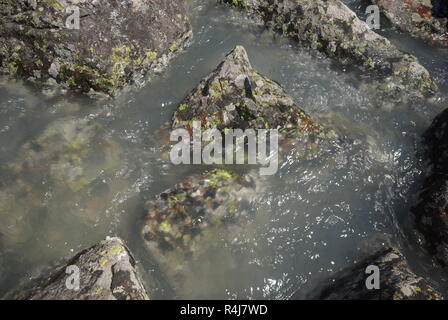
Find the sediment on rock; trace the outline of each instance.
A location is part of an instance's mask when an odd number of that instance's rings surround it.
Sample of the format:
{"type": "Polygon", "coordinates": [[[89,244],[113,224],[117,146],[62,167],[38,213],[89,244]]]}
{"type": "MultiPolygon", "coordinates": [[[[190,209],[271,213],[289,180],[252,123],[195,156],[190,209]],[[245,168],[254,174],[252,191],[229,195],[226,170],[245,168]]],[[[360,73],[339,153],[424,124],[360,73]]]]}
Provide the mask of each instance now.
{"type": "Polygon", "coordinates": [[[385,248],[366,258],[353,267],[350,267],[336,274],[330,279],[326,281],[309,296],[310,299],[333,300],[439,300],[443,297],[425,280],[417,275],[413,272],[402,254],[396,248],[385,248]],[[367,289],[366,282],[368,275],[366,272],[368,266],[377,266],[379,270],[380,289],[367,289]]]}
{"type": "Polygon", "coordinates": [[[437,0],[371,0],[373,4],[378,5],[387,18],[391,21],[393,25],[402,31],[410,34],[414,37],[422,39],[434,45],[444,47],[448,47],[448,12],[445,14],[443,7],[448,8],[448,4],[443,4],[444,0],[441,1],[437,0]]]}
{"type": "Polygon", "coordinates": [[[425,246],[429,251],[444,268],[448,268],[448,218],[447,214],[448,210],[448,109],[446,109],[434,119],[430,127],[424,134],[424,142],[427,147],[427,155],[430,165],[429,169],[429,174],[422,188],[419,198],[418,204],[412,208],[412,212],[415,217],[415,223],[417,228],[423,236],[425,241],[425,246]]]}
{"type": "Polygon", "coordinates": [[[220,0],[220,1],[240,8],[261,18],[267,26],[294,40],[325,53],[341,66],[348,67],[355,66],[355,70],[360,71],[360,79],[369,79],[363,87],[379,97],[387,98],[397,102],[406,101],[410,96],[427,97],[435,93],[437,87],[427,71],[414,56],[401,52],[390,41],[371,30],[367,24],[359,19],[354,12],[338,0],[317,0],[313,1],[305,0],[220,0]]]}
{"type": "Polygon", "coordinates": [[[191,35],[191,29],[186,13],[186,4],[184,0],[174,1],[137,0],[113,1],[41,0],[0,0],[0,73],[17,76],[49,86],[58,85],[62,88],[85,92],[99,92],[114,96],[129,84],[142,85],[145,81],[147,74],[158,72],[167,65],[176,52],[185,45],[186,41],[191,35]],[[73,22],[73,14],[79,9],[80,20],[79,29],[68,28],[66,21],[73,22]]]}
{"type": "Polygon", "coordinates": [[[69,261],[54,271],[42,275],[21,285],[5,296],[4,299],[25,300],[148,300],[149,298],[135,268],[135,262],[129,250],[120,238],[109,238],[96,245],[79,253],[69,261]],[[79,290],[76,286],[77,281],[72,281],[71,275],[79,271],[79,290]]]}

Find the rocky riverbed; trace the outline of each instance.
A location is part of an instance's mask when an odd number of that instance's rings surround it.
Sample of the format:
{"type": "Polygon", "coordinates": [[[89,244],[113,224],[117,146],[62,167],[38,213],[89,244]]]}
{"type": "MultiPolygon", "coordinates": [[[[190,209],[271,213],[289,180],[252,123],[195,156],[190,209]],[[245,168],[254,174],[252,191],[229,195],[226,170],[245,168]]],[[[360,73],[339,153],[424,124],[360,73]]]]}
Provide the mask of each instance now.
{"type": "Polygon", "coordinates": [[[14,2],[0,0],[0,294],[9,299],[101,299],[134,300],[167,298],[360,299],[444,299],[446,295],[447,238],[445,169],[448,87],[447,12],[442,2],[425,0],[372,1],[381,11],[380,30],[371,30],[366,21],[366,2],[354,0],[180,1],[129,0],[125,1],[22,0],[14,2]],[[195,122],[200,133],[215,128],[222,134],[234,129],[279,129],[278,161],[273,175],[264,176],[256,165],[175,165],[169,160],[171,131],[182,129],[193,139],[195,122]],[[376,264],[381,275],[381,290],[367,290],[365,268],[376,264]],[[80,272],[80,290],[67,288],[68,270],[80,272]],[[68,27],[74,5],[79,10],[80,28],[68,27]]]}

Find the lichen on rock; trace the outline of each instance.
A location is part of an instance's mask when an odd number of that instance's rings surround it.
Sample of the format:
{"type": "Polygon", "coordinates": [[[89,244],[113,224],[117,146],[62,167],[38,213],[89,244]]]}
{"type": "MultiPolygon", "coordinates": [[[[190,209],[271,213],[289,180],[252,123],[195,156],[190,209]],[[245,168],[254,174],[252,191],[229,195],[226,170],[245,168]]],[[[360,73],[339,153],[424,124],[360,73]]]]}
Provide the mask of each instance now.
{"type": "Polygon", "coordinates": [[[312,121],[308,115],[296,105],[293,99],[279,84],[255,71],[251,65],[246,50],[241,46],[236,46],[225,58],[213,72],[202,80],[198,86],[181,102],[172,119],[172,129],[181,128],[191,129],[191,122],[200,120],[203,130],[215,127],[221,131],[228,129],[281,129],[300,128],[302,132],[319,133],[324,130],[320,125],[312,121]]]}
{"type": "Polygon", "coordinates": [[[120,92],[127,85],[140,85],[144,83],[147,75],[160,71],[186,42],[191,35],[191,29],[186,13],[185,0],[173,1],[137,0],[114,1],[42,0],[20,0],[16,1],[0,0],[0,74],[6,74],[20,77],[50,86],[58,84],[62,88],[85,92],[98,92],[113,96],[120,92]],[[69,10],[75,5],[80,13],[80,29],[71,29],[66,27],[66,23],[73,11],[69,10]]]}
{"type": "Polygon", "coordinates": [[[411,269],[402,253],[398,249],[391,247],[386,247],[367,257],[354,266],[341,271],[332,276],[330,284],[326,281],[312,292],[309,297],[310,299],[329,300],[441,300],[443,296],[424,279],[414,273],[411,269]],[[368,289],[366,285],[366,281],[369,274],[365,273],[368,266],[377,266],[379,269],[379,289],[368,289]]]}
{"type": "Polygon", "coordinates": [[[416,57],[402,52],[395,47],[390,41],[371,30],[367,24],[359,19],[356,14],[339,0],[317,0],[313,1],[303,0],[220,0],[223,2],[237,7],[261,18],[267,26],[279,32],[290,39],[296,40],[307,46],[325,53],[339,65],[345,67],[353,67],[361,74],[360,79],[369,78],[368,85],[362,86],[383,101],[386,97],[397,102],[406,101],[408,96],[427,97],[433,95],[438,88],[428,72],[418,61],[416,57]]]}
{"type": "Polygon", "coordinates": [[[30,281],[25,281],[3,298],[18,300],[150,300],[137,272],[134,258],[121,238],[108,238],[88,249],[82,251],[65,263],[53,270],[45,272],[30,281]],[[79,288],[67,286],[67,283],[76,284],[68,278],[79,271],[79,288]],[[73,266],[77,269],[69,269],[73,266]]]}
{"type": "Polygon", "coordinates": [[[233,239],[241,234],[249,221],[255,217],[255,212],[253,208],[254,201],[259,197],[263,188],[262,179],[258,176],[251,173],[241,176],[226,170],[218,169],[205,173],[191,176],[147,202],[145,206],[144,225],[142,231],[144,241],[150,253],[160,267],[165,277],[174,288],[180,289],[186,276],[190,272],[196,272],[191,269],[192,264],[207,258],[207,254],[222,249],[225,242],[230,244],[233,239]]]}
{"type": "MultiPolygon", "coordinates": [[[[255,129],[278,129],[279,136],[280,152],[286,153],[292,149],[300,150],[295,156],[305,157],[311,149],[315,150],[317,144],[326,142],[330,143],[339,140],[336,132],[327,128],[310,117],[278,83],[257,72],[251,65],[246,50],[241,46],[236,46],[224,59],[213,72],[200,81],[199,85],[190,92],[180,103],[172,118],[171,124],[165,126],[165,130],[183,128],[192,133],[194,121],[200,123],[202,132],[207,129],[215,128],[224,134],[230,129],[255,129]]],[[[168,145],[168,136],[161,139],[168,145]]]]}
{"type": "MultiPolygon", "coordinates": [[[[440,2],[439,6],[443,6],[443,1],[435,0],[371,0],[373,4],[378,5],[387,18],[400,30],[409,33],[414,37],[422,39],[436,46],[444,47],[448,47],[448,14],[437,14],[441,10],[436,6],[436,2],[440,2]]],[[[448,9],[448,4],[444,6],[448,9]]]]}
{"type": "Polygon", "coordinates": [[[411,210],[415,218],[415,222],[417,229],[423,236],[425,246],[441,265],[446,269],[448,268],[448,181],[448,109],[446,109],[434,119],[430,127],[424,134],[424,141],[427,148],[427,155],[430,165],[426,180],[419,195],[418,203],[411,210]]]}

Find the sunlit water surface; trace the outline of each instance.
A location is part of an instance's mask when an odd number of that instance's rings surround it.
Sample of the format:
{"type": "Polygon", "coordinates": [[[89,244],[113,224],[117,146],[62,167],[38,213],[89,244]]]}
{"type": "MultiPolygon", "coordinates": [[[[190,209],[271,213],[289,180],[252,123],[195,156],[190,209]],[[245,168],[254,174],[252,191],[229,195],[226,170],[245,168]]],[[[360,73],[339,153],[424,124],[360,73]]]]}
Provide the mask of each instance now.
{"type": "MultiPolygon", "coordinates": [[[[418,239],[413,232],[409,209],[423,180],[425,167],[420,154],[421,145],[420,136],[435,115],[446,106],[447,55],[387,28],[380,31],[403,49],[416,55],[431,72],[442,89],[442,93],[431,103],[414,103],[389,110],[374,108],[375,101],[351,85],[350,73],[334,68],[328,59],[281,38],[235,11],[208,1],[194,0],[190,8],[194,34],[193,43],[172,64],[161,77],[156,78],[146,87],[134,93],[124,95],[113,102],[95,102],[83,97],[48,98],[19,83],[2,81],[0,85],[0,175],[2,192],[16,183],[8,178],[10,164],[18,161],[20,146],[36,137],[57,120],[69,117],[94,119],[102,125],[101,133],[92,143],[91,149],[102,148],[114,140],[121,150],[112,172],[99,174],[101,183],[108,191],[104,198],[91,191],[79,197],[61,196],[44,181],[38,181],[32,194],[17,194],[15,200],[29,202],[29,208],[17,205],[17,210],[0,213],[0,224],[10,224],[7,234],[0,237],[0,295],[15,286],[20,278],[31,276],[46,266],[110,235],[118,235],[124,238],[137,258],[147,286],[157,298],[248,298],[285,299],[297,292],[301,298],[335,271],[351,265],[367,253],[387,242],[395,243],[402,248],[417,272],[442,288],[447,286],[445,280],[419,248],[418,239]],[[254,221],[240,240],[241,244],[232,264],[215,257],[205,260],[200,273],[188,275],[181,292],[174,291],[163,281],[153,282],[160,272],[145,250],[140,237],[144,201],[179,181],[191,171],[198,172],[201,168],[176,170],[160,159],[151,134],[170,118],[178,103],[206,75],[213,70],[226,53],[238,44],[246,48],[255,69],[280,83],[296,100],[299,105],[314,117],[346,136],[348,143],[332,156],[306,162],[284,157],[277,175],[270,177],[266,192],[255,206],[261,215],[268,218],[254,221]]],[[[366,4],[353,0],[347,2],[362,18],[366,4]]]]}

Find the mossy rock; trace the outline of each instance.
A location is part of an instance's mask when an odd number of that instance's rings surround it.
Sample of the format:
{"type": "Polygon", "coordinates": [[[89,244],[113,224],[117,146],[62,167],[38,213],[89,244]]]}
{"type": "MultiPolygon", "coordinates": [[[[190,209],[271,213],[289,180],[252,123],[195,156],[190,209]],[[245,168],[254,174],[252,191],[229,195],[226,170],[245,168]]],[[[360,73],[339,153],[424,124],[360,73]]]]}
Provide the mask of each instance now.
{"type": "Polygon", "coordinates": [[[263,187],[262,180],[253,173],[241,176],[226,170],[218,169],[206,173],[190,176],[172,188],[165,191],[148,201],[145,206],[144,224],[142,231],[144,242],[150,253],[157,263],[172,287],[181,291],[186,289],[181,286],[192,271],[192,265],[205,259],[209,253],[223,248],[224,243],[228,243],[243,232],[248,222],[255,218],[255,213],[252,208],[255,200],[259,197],[263,187]]]}
{"type": "Polygon", "coordinates": [[[354,266],[338,272],[329,279],[322,282],[322,285],[315,289],[308,298],[312,299],[327,300],[440,300],[444,297],[427,281],[413,272],[402,253],[398,249],[391,247],[385,247],[370,255],[354,266]],[[366,285],[366,281],[369,274],[365,273],[368,266],[377,266],[379,269],[379,289],[368,289],[366,285]]]}
{"type": "Polygon", "coordinates": [[[23,280],[19,286],[5,296],[6,299],[23,300],[150,300],[146,292],[136,268],[135,260],[123,240],[116,238],[109,238],[87,249],[80,252],[68,261],[61,264],[54,269],[50,269],[31,279],[23,280]],[[72,283],[69,277],[74,275],[75,270],[79,271],[79,290],[68,288],[67,283],[72,283]],[[77,269],[69,269],[74,267],[77,269]]]}
{"type": "Polygon", "coordinates": [[[0,73],[24,78],[45,85],[58,85],[62,88],[86,93],[97,92],[113,96],[129,85],[142,85],[149,74],[158,72],[169,63],[170,59],[184,46],[191,35],[191,28],[186,13],[186,5],[184,0],[174,1],[139,0],[109,1],[99,5],[92,1],[58,0],[37,0],[33,1],[23,0],[18,1],[0,0],[0,73]],[[73,12],[68,9],[74,5],[80,9],[80,29],[70,29],[66,27],[66,21],[73,12]]]}
{"type": "Polygon", "coordinates": [[[359,76],[359,82],[366,82],[362,79],[368,79],[367,85],[361,86],[382,101],[386,98],[394,102],[406,102],[411,97],[427,98],[433,95],[437,90],[437,86],[430,76],[429,72],[418,62],[417,58],[401,51],[388,40],[371,30],[367,24],[359,19],[354,12],[339,0],[220,0],[223,2],[246,11],[262,19],[266,25],[287,37],[311,48],[322,52],[332,58],[335,63],[344,68],[353,68],[359,76]]]}

